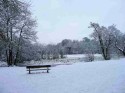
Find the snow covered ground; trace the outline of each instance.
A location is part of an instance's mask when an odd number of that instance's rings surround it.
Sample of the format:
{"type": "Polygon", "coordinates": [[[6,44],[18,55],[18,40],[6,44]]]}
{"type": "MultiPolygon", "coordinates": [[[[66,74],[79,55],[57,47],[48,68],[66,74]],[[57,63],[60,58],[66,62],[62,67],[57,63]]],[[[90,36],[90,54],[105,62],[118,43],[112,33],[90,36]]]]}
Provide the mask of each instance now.
{"type": "MultiPolygon", "coordinates": [[[[85,58],[85,54],[74,54],[70,55],[65,55],[66,58],[60,59],[46,60],[45,59],[40,61],[32,61],[34,60],[30,61],[27,61],[22,64],[23,63],[19,64],[21,66],[30,65],[34,64],[32,65],[41,65],[45,64],[54,65],[60,65],[71,64],[80,62],[84,62],[85,58]]],[[[93,61],[98,61],[96,60],[100,61],[98,60],[103,60],[103,56],[102,58],[101,54],[95,54],[94,57],[95,60],[93,61]]]]}
{"type": "MultiPolygon", "coordinates": [[[[85,56],[85,54],[74,54],[70,55],[66,55],[67,58],[84,58],[85,56]]],[[[95,57],[101,57],[101,54],[94,54],[95,57]]]]}
{"type": "Polygon", "coordinates": [[[28,74],[25,67],[1,67],[0,70],[0,93],[125,93],[125,59],[122,59],[118,60],[111,60],[106,62],[106,61],[84,63],[84,62],[75,63],[71,65],[61,65],[54,67],[52,67],[50,73],[40,73],[28,74]]]}

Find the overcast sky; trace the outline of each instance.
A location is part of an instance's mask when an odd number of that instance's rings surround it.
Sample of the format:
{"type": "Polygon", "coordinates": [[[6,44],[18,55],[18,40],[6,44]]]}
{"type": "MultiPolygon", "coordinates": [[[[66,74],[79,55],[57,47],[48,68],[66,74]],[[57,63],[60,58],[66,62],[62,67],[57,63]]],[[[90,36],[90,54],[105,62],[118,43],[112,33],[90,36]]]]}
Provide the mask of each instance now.
{"type": "Polygon", "coordinates": [[[88,36],[93,32],[92,29],[88,28],[88,27],[90,24],[90,22],[95,22],[100,24],[101,25],[107,26],[109,25],[116,24],[118,29],[119,29],[123,32],[125,32],[125,0],[30,0],[31,6],[31,11],[33,14],[33,15],[37,20],[38,26],[36,30],[38,31],[38,41],[41,43],[47,43],[45,44],[52,43],[57,43],[63,40],[64,39],[71,39],[82,40],[83,37],[88,36]]]}

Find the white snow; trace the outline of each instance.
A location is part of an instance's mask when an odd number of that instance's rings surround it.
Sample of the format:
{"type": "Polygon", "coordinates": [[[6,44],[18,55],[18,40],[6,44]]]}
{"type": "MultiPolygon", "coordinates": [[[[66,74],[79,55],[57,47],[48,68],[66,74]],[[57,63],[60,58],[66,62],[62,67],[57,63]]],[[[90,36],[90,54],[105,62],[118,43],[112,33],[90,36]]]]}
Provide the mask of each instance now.
{"type": "Polygon", "coordinates": [[[73,54],[71,55],[66,55],[67,58],[82,58],[86,56],[83,54],[73,54]]]}
{"type": "Polygon", "coordinates": [[[125,59],[121,59],[119,60],[112,60],[108,61],[92,62],[86,63],[82,62],[78,63],[75,63],[71,65],[60,65],[55,67],[51,67],[50,73],[40,73],[28,74],[25,67],[1,67],[0,70],[0,93],[125,93],[125,59]]]}
{"type": "MultiPolygon", "coordinates": [[[[85,54],[74,54],[70,55],[64,55],[68,58],[84,58],[85,56],[85,54]]],[[[95,57],[101,57],[101,54],[94,54],[95,57]]]]}

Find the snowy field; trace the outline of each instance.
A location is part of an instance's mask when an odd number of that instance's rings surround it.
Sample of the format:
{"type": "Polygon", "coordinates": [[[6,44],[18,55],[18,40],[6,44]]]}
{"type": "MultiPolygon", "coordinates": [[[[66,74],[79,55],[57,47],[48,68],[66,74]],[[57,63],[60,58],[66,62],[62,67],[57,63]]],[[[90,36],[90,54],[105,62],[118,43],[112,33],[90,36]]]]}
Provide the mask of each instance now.
{"type": "MultiPolygon", "coordinates": [[[[54,65],[60,65],[71,64],[80,62],[84,62],[85,58],[85,54],[74,54],[70,55],[65,55],[65,58],[61,59],[47,60],[43,59],[45,60],[37,61],[32,61],[34,60],[30,61],[26,61],[25,63],[22,64],[18,64],[21,66],[30,65],[34,64],[32,65],[47,65],[45,64],[54,65]]],[[[103,60],[103,56],[102,58],[101,54],[94,54],[94,58],[95,60],[93,61],[98,61],[96,60],[100,61],[98,60],[103,60]]]]}
{"type": "MultiPolygon", "coordinates": [[[[74,54],[70,55],[66,55],[67,58],[84,58],[85,56],[85,54],[74,54]]],[[[101,57],[101,54],[94,54],[95,57],[101,57]]]]}
{"type": "Polygon", "coordinates": [[[117,60],[94,62],[85,63],[83,62],[75,63],[71,65],[61,65],[54,67],[51,68],[50,73],[40,73],[28,74],[25,67],[1,67],[0,70],[0,93],[125,93],[125,59],[119,59],[121,60],[117,60]]]}

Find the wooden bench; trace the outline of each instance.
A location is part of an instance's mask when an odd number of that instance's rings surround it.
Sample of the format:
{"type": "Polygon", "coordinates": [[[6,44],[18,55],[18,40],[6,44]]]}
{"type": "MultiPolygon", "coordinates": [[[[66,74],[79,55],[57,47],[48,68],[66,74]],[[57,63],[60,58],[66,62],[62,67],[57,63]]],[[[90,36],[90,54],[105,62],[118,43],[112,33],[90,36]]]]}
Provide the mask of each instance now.
{"type": "Polygon", "coordinates": [[[47,72],[48,74],[50,69],[48,68],[52,66],[50,65],[35,65],[33,66],[26,66],[27,72],[28,70],[30,75],[31,73],[31,71],[43,70],[47,70],[47,72]]]}

